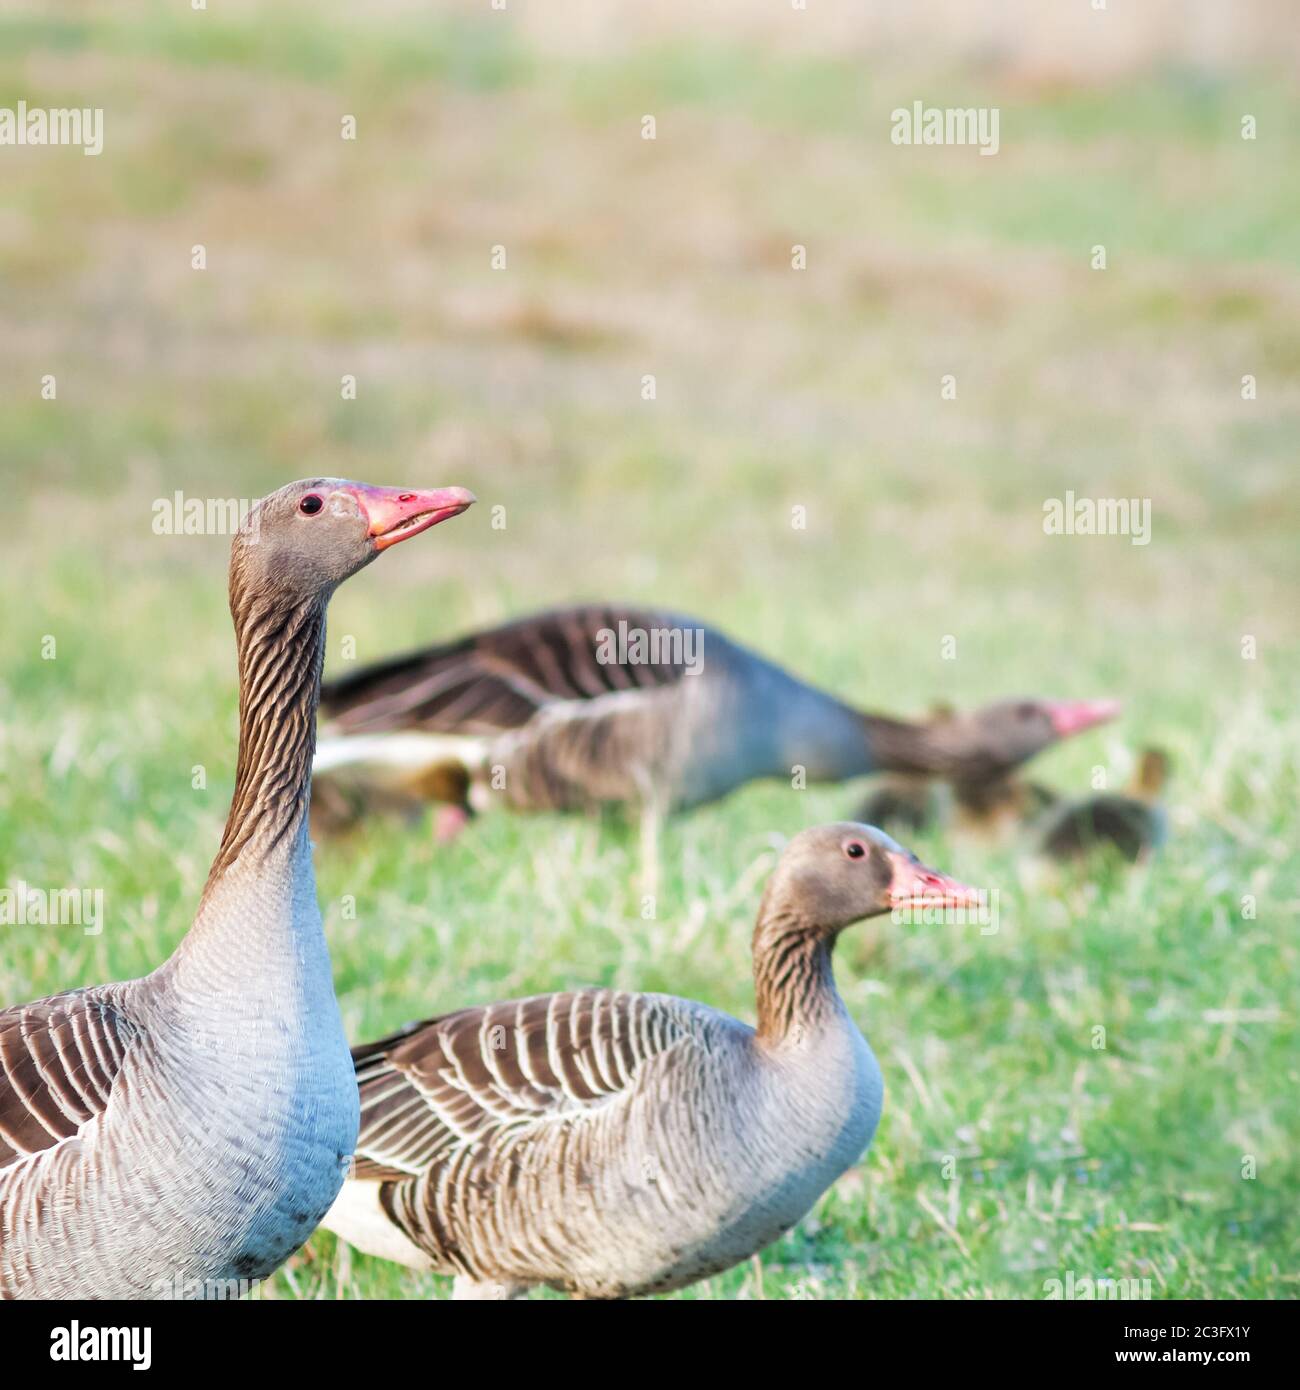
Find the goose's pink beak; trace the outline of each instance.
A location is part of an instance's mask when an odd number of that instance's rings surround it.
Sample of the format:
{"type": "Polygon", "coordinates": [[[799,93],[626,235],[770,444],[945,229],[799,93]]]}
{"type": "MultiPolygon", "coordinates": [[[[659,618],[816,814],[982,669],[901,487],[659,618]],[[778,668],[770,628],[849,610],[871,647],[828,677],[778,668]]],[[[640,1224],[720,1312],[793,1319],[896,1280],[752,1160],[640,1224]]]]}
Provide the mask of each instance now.
{"type": "Polygon", "coordinates": [[[1074,701],[1047,702],[1047,708],[1053,728],[1058,737],[1064,738],[1091,728],[1117,717],[1122,711],[1122,704],[1116,700],[1074,701]]]}
{"type": "Polygon", "coordinates": [[[369,486],[357,486],[351,489],[360,507],[369,520],[369,536],[373,539],[376,551],[381,551],[463,512],[476,501],[474,494],[464,488],[454,487],[424,491],[417,491],[369,486]]]}
{"type": "Polygon", "coordinates": [[[984,897],[982,890],[972,887],[926,867],[905,853],[891,852],[888,857],[893,869],[889,898],[891,908],[945,908],[981,905],[984,897]]]}

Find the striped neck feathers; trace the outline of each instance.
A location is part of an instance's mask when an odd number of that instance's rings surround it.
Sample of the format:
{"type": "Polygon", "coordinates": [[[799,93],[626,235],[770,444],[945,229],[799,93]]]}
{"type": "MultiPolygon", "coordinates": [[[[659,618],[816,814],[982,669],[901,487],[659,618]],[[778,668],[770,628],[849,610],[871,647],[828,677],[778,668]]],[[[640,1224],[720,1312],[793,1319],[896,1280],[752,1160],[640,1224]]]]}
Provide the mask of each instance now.
{"type": "Polygon", "coordinates": [[[758,1037],[767,1043],[799,1042],[844,1009],[833,976],[832,951],[839,932],[812,924],[796,909],[776,898],[770,886],[761,906],[753,938],[753,963],[758,1037]]]}
{"type": "Polygon", "coordinates": [[[244,593],[232,582],[232,610],[236,626],[240,695],[240,734],[235,788],[220,847],[212,865],[204,892],[205,902],[236,861],[252,854],[262,861],[280,849],[292,848],[300,839],[308,807],[317,708],[324,651],[326,594],[290,602],[283,594],[244,593]]]}

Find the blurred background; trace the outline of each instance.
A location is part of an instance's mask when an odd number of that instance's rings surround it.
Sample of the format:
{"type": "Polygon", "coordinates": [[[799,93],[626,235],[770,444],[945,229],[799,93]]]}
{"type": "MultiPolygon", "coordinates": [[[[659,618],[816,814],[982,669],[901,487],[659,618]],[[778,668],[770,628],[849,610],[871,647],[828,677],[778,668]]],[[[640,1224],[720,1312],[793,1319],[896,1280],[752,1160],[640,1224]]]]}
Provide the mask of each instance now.
{"type": "MultiPolygon", "coordinates": [[[[1144,742],[1172,753],[1171,846],[1153,868],[1040,883],[1016,848],[919,840],[929,862],[1003,891],[1003,930],[991,938],[864,929],[842,943],[840,984],[887,1074],[886,1118],[872,1151],[807,1222],[752,1265],[687,1291],[687,1297],[1040,1297],[1049,1278],[1147,1278],[1154,1296],[1295,1296],[1300,1275],[1296,1157],[1297,524],[1296,443],[1300,411],[1300,35],[1288,3],[940,3],[597,6],[548,0],[254,6],[240,1],[41,5],[0,2],[0,107],[103,107],[104,151],[0,146],[0,462],[9,514],[0,559],[0,880],[105,888],[106,930],[0,927],[0,1002],[151,969],[186,929],[215,846],[233,778],[236,688],[224,576],[229,537],[155,535],[154,502],[175,495],[252,499],[297,476],[473,487],[482,505],[342,589],[331,610],[329,669],[371,659],[557,601],[643,599],[697,614],[854,702],[896,714],[1017,694],[1124,699],[1123,721],[1056,750],[1034,769],[1067,795],[1125,781],[1144,742]],[[891,111],[913,104],[999,109],[1000,151],[891,144],[891,111]],[[1044,534],[1044,502],[1075,495],[1151,499],[1151,540],[1044,534]]],[[[748,930],[779,836],[853,810],[853,790],[754,787],[672,825],[657,921],[640,920],[634,832],[547,816],[482,824],[453,847],[386,825],[320,857],[320,885],[346,1024],[356,1038],[455,1006],[586,983],[669,990],[749,1014],[748,930]]],[[[282,1296],[444,1296],[445,1285],[354,1256],[320,1236],[275,1283],[282,1296]]]]}

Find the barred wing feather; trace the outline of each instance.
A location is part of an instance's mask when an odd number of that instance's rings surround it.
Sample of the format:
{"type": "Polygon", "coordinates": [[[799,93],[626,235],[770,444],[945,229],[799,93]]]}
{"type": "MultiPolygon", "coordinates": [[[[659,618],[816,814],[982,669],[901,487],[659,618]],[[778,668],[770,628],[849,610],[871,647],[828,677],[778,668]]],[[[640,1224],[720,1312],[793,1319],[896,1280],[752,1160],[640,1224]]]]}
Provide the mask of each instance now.
{"type": "Polygon", "coordinates": [[[458,1149],[472,1147],[516,1129],[582,1117],[631,1088],[645,1063],[691,1034],[684,1020],[658,997],[606,990],[584,990],[541,996],[465,1010],[415,1025],[391,1037],[353,1050],[363,1109],[354,1176],[380,1180],[414,1176],[458,1149]]]}

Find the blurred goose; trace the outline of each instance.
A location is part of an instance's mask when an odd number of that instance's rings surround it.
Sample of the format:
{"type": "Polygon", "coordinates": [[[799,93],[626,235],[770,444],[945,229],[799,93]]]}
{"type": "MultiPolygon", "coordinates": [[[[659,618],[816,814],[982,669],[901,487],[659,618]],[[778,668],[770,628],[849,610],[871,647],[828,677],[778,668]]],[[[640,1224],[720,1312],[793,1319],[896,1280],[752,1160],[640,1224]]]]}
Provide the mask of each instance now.
{"type": "Polygon", "coordinates": [[[0,1011],[0,1298],[128,1298],[227,1293],[226,1283],[266,1277],[303,1242],[335,1198],[353,1152],[358,1124],[358,1096],[334,992],[315,888],[306,823],[326,609],[333,588],[389,547],[463,511],[474,499],[461,489],[413,493],[321,478],[283,487],[256,506],[231,545],[230,590],[240,678],[240,738],[235,790],[225,829],[193,925],[169,961],[142,979],[72,991],[0,1011]]]}
{"type": "Polygon", "coordinates": [[[944,785],[927,778],[894,776],[884,779],[859,808],[859,818],[898,834],[916,833],[940,825],[950,825],[959,831],[1000,838],[1038,819],[1061,798],[1051,789],[1012,773],[1002,777],[944,785]]]}
{"type": "Polygon", "coordinates": [[[950,776],[948,786],[941,786],[930,776],[895,774],[882,779],[859,809],[860,819],[898,833],[914,833],[940,823],[951,823],[959,829],[989,835],[1002,834],[1034,820],[1059,799],[1050,790],[1017,774],[1026,757],[1020,755],[1029,729],[1038,724],[1039,747],[1097,726],[1120,713],[1119,702],[1109,700],[1061,702],[1009,701],[964,717],[945,704],[934,706],[926,725],[935,741],[985,739],[988,753],[982,766],[964,765],[950,776]],[[964,736],[960,731],[964,722],[969,726],[964,736]]]}
{"type": "Polygon", "coordinates": [[[843,822],[806,831],[792,839],[767,885],[752,940],[757,1028],[689,999],[598,989],[540,996],[450,1013],[353,1051],[363,1110],[355,1169],[324,1224],[367,1253],[456,1276],[455,1297],[502,1298],[543,1283],[588,1298],[625,1297],[679,1288],[743,1261],[795,1224],[871,1142],[882,1107],[882,1078],[876,1060],[837,992],[830,957],[842,928],[899,907],[975,905],[977,892],[929,870],[878,829],[843,822]]]}
{"type": "Polygon", "coordinates": [[[881,777],[857,810],[860,821],[875,825],[897,835],[907,835],[926,830],[946,817],[941,787],[926,777],[895,774],[881,777]]]}
{"type": "Polygon", "coordinates": [[[969,714],[912,723],[856,710],[693,619],[649,610],[587,605],[546,612],[376,665],[325,684],[321,705],[330,722],[316,755],[317,802],[335,827],[380,803],[409,805],[464,788],[443,828],[495,799],[516,810],[580,810],[619,804],[655,813],[711,802],[753,778],[776,777],[813,782],[838,781],[881,770],[973,782],[1000,777],[1059,739],[1112,716],[1110,702],[1004,701],[969,714]]]}
{"type": "Polygon", "coordinates": [[[1131,863],[1147,857],[1162,845],[1167,835],[1167,816],[1158,801],[1169,775],[1170,760],[1162,750],[1151,748],[1142,753],[1134,779],[1124,794],[1102,794],[1071,803],[1049,819],[1040,847],[1046,856],[1062,861],[1082,858],[1096,850],[1111,847],[1131,863]]]}
{"type": "Polygon", "coordinates": [[[1004,837],[1037,819],[1060,800],[1057,793],[1042,784],[1013,774],[980,782],[956,783],[952,789],[954,820],[959,829],[974,831],[986,835],[1004,837]]]}

